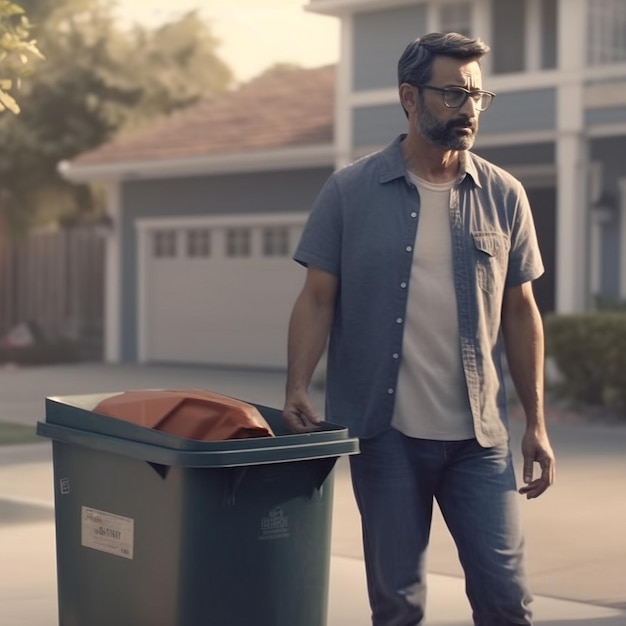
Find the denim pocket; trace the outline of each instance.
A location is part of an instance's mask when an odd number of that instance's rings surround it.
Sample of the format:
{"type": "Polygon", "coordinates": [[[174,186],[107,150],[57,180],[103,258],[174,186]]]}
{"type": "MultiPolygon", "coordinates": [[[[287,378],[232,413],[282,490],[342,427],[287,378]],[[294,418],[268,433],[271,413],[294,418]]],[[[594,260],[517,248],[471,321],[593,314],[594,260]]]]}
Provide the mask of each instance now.
{"type": "Polygon", "coordinates": [[[508,237],[502,233],[496,232],[481,231],[472,233],[475,252],[476,279],[479,288],[489,294],[493,294],[498,288],[502,288],[505,280],[508,255],[510,244],[508,237]]]}

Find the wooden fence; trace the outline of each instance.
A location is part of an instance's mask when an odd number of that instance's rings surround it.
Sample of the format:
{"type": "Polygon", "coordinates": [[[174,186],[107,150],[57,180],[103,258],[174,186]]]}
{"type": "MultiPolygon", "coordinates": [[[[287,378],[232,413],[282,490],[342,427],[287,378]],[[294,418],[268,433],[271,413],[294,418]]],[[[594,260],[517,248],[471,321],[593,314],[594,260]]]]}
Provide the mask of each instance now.
{"type": "Polygon", "coordinates": [[[15,241],[5,241],[0,256],[0,336],[4,336],[9,330],[22,323],[33,323],[49,341],[68,339],[77,342],[90,358],[100,358],[103,339],[104,286],[104,240],[94,227],[73,227],[56,232],[34,233],[23,239],[15,241]]]}

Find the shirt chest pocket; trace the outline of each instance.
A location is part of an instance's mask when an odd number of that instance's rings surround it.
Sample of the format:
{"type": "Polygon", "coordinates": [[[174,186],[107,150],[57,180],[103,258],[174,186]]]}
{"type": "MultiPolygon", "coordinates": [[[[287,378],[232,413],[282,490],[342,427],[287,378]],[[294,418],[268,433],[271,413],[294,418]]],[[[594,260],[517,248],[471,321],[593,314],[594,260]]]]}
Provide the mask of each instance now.
{"type": "Polygon", "coordinates": [[[477,283],[481,290],[491,294],[502,290],[505,281],[508,262],[508,254],[510,247],[510,240],[505,234],[493,231],[478,231],[472,233],[474,263],[477,283]]]}

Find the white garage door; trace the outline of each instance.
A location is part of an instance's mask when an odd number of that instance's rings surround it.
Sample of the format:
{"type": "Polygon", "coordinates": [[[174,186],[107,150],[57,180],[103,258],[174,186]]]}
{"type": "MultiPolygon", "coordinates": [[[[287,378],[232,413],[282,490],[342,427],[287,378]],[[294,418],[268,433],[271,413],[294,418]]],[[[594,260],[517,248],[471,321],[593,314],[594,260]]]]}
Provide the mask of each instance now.
{"type": "Polygon", "coordinates": [[[143,220],[139,223],[140,259],[139,327],[140,331],[139,350],[140,361],[218,364],[261,367],[286,367],[287,329],[292,306],[302,286],[305,273],[291,258],[306,219],[304,214],[290,215],[252,216],[164,221],[143,220]]]}

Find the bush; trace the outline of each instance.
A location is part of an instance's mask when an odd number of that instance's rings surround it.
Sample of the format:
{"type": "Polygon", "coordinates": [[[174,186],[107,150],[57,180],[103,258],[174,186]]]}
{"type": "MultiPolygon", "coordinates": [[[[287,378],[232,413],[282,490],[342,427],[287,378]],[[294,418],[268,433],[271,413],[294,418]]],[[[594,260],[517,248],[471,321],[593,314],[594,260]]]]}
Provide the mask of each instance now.
{"type": "Polygon", "coordinates": [[[626,323],[626,311],[601,311],[596,313],[569,315],[549,314],[545,319],[546,345],[547,354],[554,360],[562,379],[555,387],[556,392],[579,404],[603,406],[618,410],[626,415],[626,323]]]}

